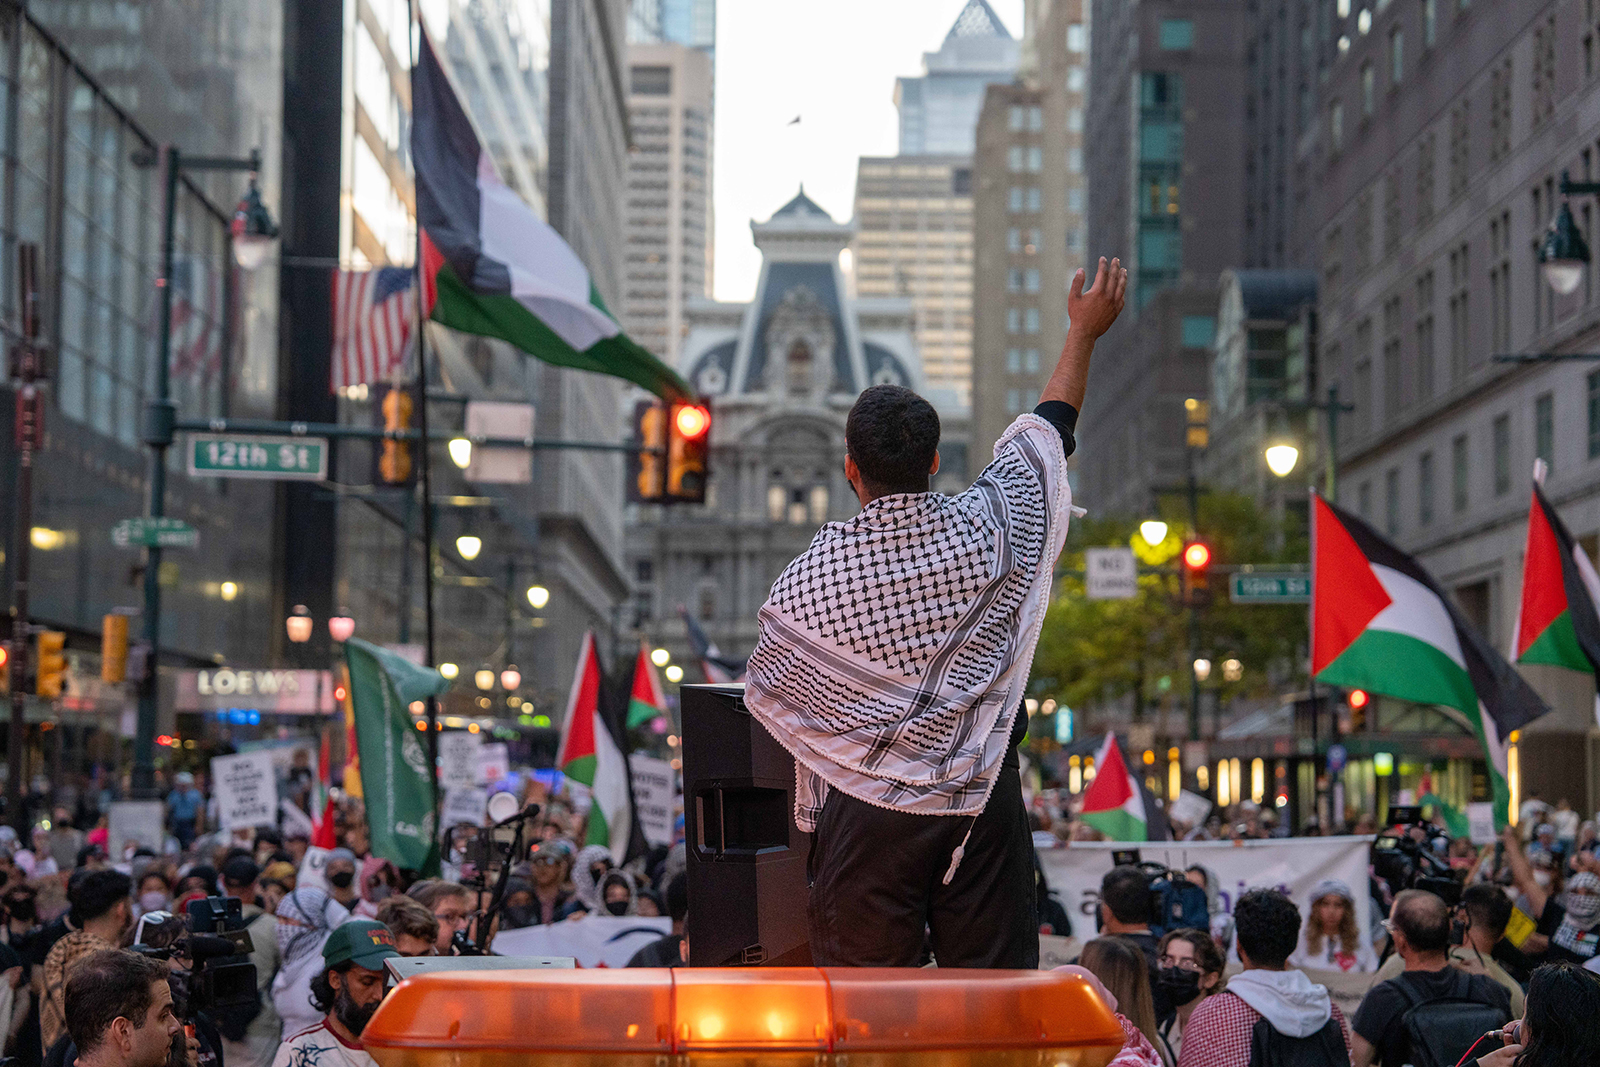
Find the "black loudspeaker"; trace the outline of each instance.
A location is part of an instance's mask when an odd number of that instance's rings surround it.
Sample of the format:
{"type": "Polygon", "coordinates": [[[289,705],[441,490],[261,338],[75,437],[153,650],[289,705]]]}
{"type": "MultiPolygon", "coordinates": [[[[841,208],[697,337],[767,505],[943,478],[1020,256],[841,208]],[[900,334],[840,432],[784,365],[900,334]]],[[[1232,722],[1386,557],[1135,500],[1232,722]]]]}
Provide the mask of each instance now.
{"type": "Polygon", "coordinates": [[[793,817],[795,775],[793,758],[744,707],[742,685],[685,685],[680,688],[689,906],[687,930],[691,963],[695,966],[805,966],[811,963],[807,923],[808,880],[806,871],[811,836],[796,829],[793,817]]]}

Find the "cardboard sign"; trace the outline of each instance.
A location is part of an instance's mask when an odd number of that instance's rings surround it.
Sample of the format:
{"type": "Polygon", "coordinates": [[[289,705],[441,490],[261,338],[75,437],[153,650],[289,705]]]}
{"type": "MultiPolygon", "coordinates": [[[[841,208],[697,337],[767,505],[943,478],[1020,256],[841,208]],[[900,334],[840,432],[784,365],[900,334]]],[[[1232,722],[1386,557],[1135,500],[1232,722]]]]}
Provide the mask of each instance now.
{"type": "Polygon", "coordinates": [[[451,791],[474,788],[483,784],[480,756],[483,745],[481,735],[463,731],[440,732],[437,737],[439,758],[439,788],[451,791]]]}
{"type": "Polygon", "coordinates": [[[211,775],[221,828],[225,830],[252,828],[263,825],[276,825],[278,809],[276,778],[272,752],[261,751],[213,758],[211,762],[211,775]]]}
{"type": "Polygon", "coordinates": [[[633,791],[641,830],[649,844],[670,846],[673,842],[675,815],[678,800],[673,769],[667,761],[640,754],[631,754],[629,759],[633,782],[633,791]]]}

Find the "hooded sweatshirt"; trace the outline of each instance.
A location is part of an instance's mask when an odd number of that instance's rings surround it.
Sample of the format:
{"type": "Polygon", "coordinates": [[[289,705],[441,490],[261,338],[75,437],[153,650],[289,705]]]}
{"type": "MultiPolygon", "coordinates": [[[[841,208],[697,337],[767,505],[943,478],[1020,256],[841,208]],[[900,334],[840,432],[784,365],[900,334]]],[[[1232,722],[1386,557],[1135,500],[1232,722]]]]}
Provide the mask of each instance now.
{"type": "Polygon", "coordinates": [[[1293,969],[1282,971],[1254,969],[1243,971],[1228,980],[1227,991],[1237,996],[1269,1021],[1275,1029],[1286,1036],[1298,1038],[1310,1036],[1323,1028],[1331,1017],[1332,1007],[1327,988],[1313,983],[1302,971],[1293,969]]]}

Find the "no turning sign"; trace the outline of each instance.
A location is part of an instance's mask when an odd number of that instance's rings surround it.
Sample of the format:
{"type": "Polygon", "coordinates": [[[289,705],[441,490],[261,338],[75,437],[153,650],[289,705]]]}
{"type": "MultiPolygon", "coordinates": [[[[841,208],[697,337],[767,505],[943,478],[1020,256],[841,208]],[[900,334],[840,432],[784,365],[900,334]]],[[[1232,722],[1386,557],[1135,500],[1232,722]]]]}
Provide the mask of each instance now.
{"type": "Polygon", "coordinates": [[[1131,599],[1137,595],[1137,564],[1131,547],[1086,548],[1085,561],[1086,594],[1089,599],[1131,599]]]}

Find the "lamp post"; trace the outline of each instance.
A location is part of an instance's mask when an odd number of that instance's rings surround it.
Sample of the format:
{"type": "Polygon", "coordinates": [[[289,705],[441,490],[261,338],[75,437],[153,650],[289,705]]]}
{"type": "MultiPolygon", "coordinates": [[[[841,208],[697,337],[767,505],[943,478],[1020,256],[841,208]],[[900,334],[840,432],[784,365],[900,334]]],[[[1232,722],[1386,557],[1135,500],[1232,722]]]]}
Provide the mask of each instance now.
{"type": "MultiPolygon", "coordinates": [[[[142,431],[143,441],[149,449],[147,514],[154,520],[165,516],[166,451],[173,444],[177,409],[171,398],[170,365],[178,182],[183,171],[226,171],[251,173],[250,187],[236,210],[231,225],[235,258],[241,269],[253,269],[261,263],[278,230],[261,200],[254,178],[261,164],[259,151],[244,159],[217,157],[183,157],[177,147],[169,144],[160,155],[164,171],[163,222],[159,287],[158,349],[153,396],[145,407],[142,431]]],[[[143,577],[145,669],[139,681],[132,789],[135,798],[154,797],[154,743],[158,714],[161,589],[160,585],[161,547],[146,548],[143,577]]],[[[134,164],[149,167],[157,162],[153,153],[141,152],[135,155],[134,164]]]]}
{"type": "Polygon", "coordinates": [[[1559,189],[1562,199],[1539,247],[1537,255],[1543,276],[1554,292],[1561,296],[1569,295],[1576,290],[1590,261],[1590,251],[1581,230],[1576,225],[1568,200],[1570,195],[1600,195],[1600,182],[1571,182],[1567,171],[1563,171],[1559,189]]]}

